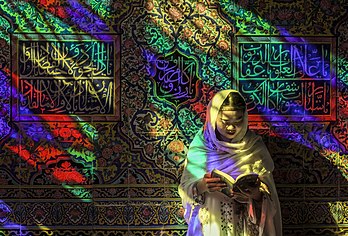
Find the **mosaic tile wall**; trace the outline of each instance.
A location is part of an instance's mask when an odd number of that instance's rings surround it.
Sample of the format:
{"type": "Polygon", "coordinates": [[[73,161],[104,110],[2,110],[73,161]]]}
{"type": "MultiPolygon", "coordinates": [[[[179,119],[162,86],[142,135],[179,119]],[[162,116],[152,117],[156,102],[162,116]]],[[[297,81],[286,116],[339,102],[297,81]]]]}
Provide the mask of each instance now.
{"type": "Polygon", "coordinates": [[[188,146],[205,119],[205,107],[214,93],[220,89],[234,88],[240,90],[247,99],[251,129],[261,134],[269,148],[275,163],[275,178],[282,208],[284,235],[348,235],[348,158],[347,154],[348,100],[348,4],[343,0],[242,0],[238,1],[222,0],[140,0],[136,1],[98,0],[78,1],[64,0],[6,1],[0,0],[0,197],[0,235],[98,235],[185,235],[186,227],[177,188],[188,146]]]}

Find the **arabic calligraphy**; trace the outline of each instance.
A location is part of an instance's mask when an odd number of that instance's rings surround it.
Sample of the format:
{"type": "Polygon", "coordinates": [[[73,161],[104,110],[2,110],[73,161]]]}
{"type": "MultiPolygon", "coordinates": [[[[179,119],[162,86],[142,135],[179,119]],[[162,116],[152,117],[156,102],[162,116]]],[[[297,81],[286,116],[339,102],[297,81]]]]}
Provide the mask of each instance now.
{"type": "Polygon", "coordinates": [[[265,114],[263,113],[281,115],[303,115],[307,114],[316,115],[326,115],[330,114],[330,86],[329,81],[276,81],[267,80],[263,81],[245,81],[240,85],[242,93],[246,95],[248,106],[249,114],[265,114]]]}
{"type": "Polygon", "coordinates": [[[117,68],[115,65],[116,53],[117,49],[114,40],[99,41],[94,39],[85,39],[77,40],[73,38],[66,38],[58,40],[43,39],[34,39],[28,40],[20,38],[18,41],[17,67],[18,79],[18,91],[22,96],[17,102],[19,106],[18,113],[22,118],[40,115],[77,115],[82,116],[115,115],[117,112],[115,91],[117,86],[115,77],[117,68]]]}
{"type": "Polygon", "coordinates": [[[76,79],[84,77],[109,77],[114,75],[114,63],[113,59],[114,49],[114,45],[112,41],[81,41],[27,41],[19,40],[19,76],[29,78],[56,77],[70,77],[76,79]]]}
{"type": "Polygon", "coordinates": [[[240,78],[268,78],[272,80],[282,78],[327,78],[330,74],[330,65],[331,45],[328,43],[319,44],[281,43],[239,43],[240,55],[240,69],[241,67],[240,78]]]}
{"type": "Polygon", "coordinates": [[[80,115],[87,114],[114,114],[114,110],[113,101],[114,97],[113,93],[114,89],[114,85],[113,80],[109,80],[93,79],[93,81],[85,79],[86,80],[62,79],[53,79],[49,80],[45,79],[22,79],[20,82],[21,93],[23,97],[20,104],[23,109],[27,108],[35,114],[76,114],[80,115]]]}
{"type": "Polygon", "coordinates": [[[246,97],[248,105],[249,115],[255,115],[256,120],[257,115],[286,116],[295,119],[300,116],[305,117],[318,117],[318,119],[330,120],[335,118],[334,104],[335,94],[334,90],[335,86],[334,64],[332,57],[334,53],[334,42],[330,39],[320,41],[311,42],[300,39],[293,39],[293,42],[287,41],[272,40],[265,38],[257,42],[241,39],[238,43],[239,66],[237,83],[240,90],[246,97]]]}
{"type": "Polygon", "coordinates": [[[169,56],[157,58],[152,61],[156,70],[156,74],[154,76],[157,85],[156,90],[157,95],[162,98],[168,100],[177,104],[179,104],[195,97],[196,95],[196,84],[198,80],[196,73],[197,66],[195,60],[185,57],[176,52],[169,56]]]}

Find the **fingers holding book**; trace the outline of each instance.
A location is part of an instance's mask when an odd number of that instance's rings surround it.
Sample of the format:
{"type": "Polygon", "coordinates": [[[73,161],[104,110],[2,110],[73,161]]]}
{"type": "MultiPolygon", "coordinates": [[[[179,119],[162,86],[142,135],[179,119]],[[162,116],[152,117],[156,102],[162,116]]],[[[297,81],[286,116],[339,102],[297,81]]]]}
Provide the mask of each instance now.
{"type": "Polygon", "coordinates": [[[198,181],[197,187],[199,194],[201,194],[205,192],[211,192],[220,191],[226,187],[226,183],[221,181],[221,179],[217,177],[213,177],[211,173],[206,173],[203,178],[199,183],[198,181]]]}

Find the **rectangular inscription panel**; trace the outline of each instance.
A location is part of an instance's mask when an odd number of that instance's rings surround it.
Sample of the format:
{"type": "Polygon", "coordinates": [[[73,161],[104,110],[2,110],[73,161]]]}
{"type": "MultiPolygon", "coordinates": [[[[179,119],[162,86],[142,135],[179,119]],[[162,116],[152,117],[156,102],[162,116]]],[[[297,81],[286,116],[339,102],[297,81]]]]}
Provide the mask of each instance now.
{"type": "Polygon", "coordinates": [[[16,121],[47,120],[61,121],[72,120],[98,120],[119,120],[120,94],[119,75],[120,69],[120,40],[118,35],[107,35],[95,37],[84,35],[61,35],[57,36],[49,35],[35,35],[29,38],[18,34],[13,40],[13,49],[16,53],[13,59],[13,100],[12,119],[16,121]]]}
{"type": "Polygon", "coordinates": [[[249,119],[252,121],[277,121],[281,120],[298,121],[312,120],[319,121],[334,121],[336,118],[336,93],[335,60],[336,48],[335,39],[330,37],[319,38],[301,37],[256,37],[238,36],[236,43],[236,48],[234,52],[235,74],[235,80],[237,89],[245,96],[248,105],[249,119]]]}

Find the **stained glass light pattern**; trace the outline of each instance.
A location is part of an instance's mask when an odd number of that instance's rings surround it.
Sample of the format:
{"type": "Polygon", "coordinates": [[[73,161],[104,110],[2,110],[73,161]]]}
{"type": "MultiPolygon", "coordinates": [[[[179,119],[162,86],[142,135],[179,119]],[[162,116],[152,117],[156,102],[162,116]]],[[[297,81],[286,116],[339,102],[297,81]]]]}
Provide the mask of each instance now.
{"type": "MultiPolygon", "coordinates": [[[[172,4],[173,8],[168,8],[159,11],[162,12],[166,10],[170,12],[170,16],[167,20],[176,23],[177,27],[168,31],[157,22],[153,26],[149,27],[148,32],[155,34],[167,34],[172,36],[160,41],[159,39],[158,43],[151,41],[147,45],[149,49],[154,49],[155,53],[164,55],[172,49],[170,45],[174,45],[171,40],[177,40],[177,35],[182,35],[183,40],[178,40],[178,45],[182,53],[197,54],[204,52],[203,55],[210,55],[201,57],[202,64],[201,77],[205,82],[214,85],[214,79],[220,77],[220,81],[222,85],[229,80],[229,73],[222,72],[220,65],[217,61],[213,61],[216,51],[212,50],[204,50],[209,47],[209,38],[205,38],[207,35],[199,34],[196,38],[190,37],[196,33],[196,27],[202,27],[201,21],[197,20],[192,23],[192,27],[181,31],[179,29],[181,25],[189,25],[189,23],[181,24],[184,15],[179,11],[177,5],[172,4]],[[208,40],[208,44],[205,44],[204,40],[208,40]],[[176,34],[171,35],[171,32],[176,32],[176,34]],[[161,45],[165,45],[164,50],[161,45]],[[211,67],[206,65],[210,63],[211,67]],[[192,38],[196,39],[191,42],[192,38]],[[220,74],[217,76],[213,75],[220,74]]],[[[224,11],[225,16],[227,16],[229,22],[232,22],[236,27],[236,32],[261,35],[259,34],[267,35],[271,32],[275,32],[280,29],[271,28],[268,23],[255,13],[251,12],[236,4],[229,1],[220,1],[220,5],[224,11]]],[[[18,20],[17,24],[27,28],[22,29],[26,31],[34,31],[31,29],[46,29],[47,27],[42,19],[47,15],[57,23],[55,26],[56,32],[65,32],[71,32],[77,29],[81,30],[86,29],[85,24],[80,27],[74,25],[67,27],[59,19],[59,17],[52,17],[51,13],[40,13],[38,17],[35,21],[35,28],[24,25],[23,15],[28,14],[36,10],[33,4],[29,4],[24,2],[15,2],[21,11],[14,10],[13,5],[6,6],[10,15],[18,20]]],[[[196,7],[201,14],[205,14],[207,10],[200,2],[196,7]]],[[[228,68],[230,60],[223,56],[221,56],[223,64],[228,68]]],[[[318,141],[318,146],[327,145],[326,139],[314,139],[318,141]]],[[[163,2],[156,1],[151,3],[158,7],[163,6],[163,2]]],[[[193,9],[194,2],[185,2],[189,9],[193,9]]],[[[86,6],[81,6],[77,5],[82,8],[76,12],[85,13],[86,6]]],[[[337,156],[337,149],[333,149],[333,156],[337,156]]],[[[209,22],[208,18],[203,16],[203,22],[209,22]]],[[[228,45],[228,43],[221,41],[220,46],[228,45]]],[[[146,6],[149,10],[151,7],[150,0],[146,6]]],[[[81,22],[84,22],[85,18],[81,18],[81,22]]],[[[198,124],[192,129],[197,129],[198,124]]],[[[106,25],[101,24],[101,28],[106,25]]],[[[331,136],[329,132],[325,134],[331,136]]],[[[212,36],[216,38],[217,34],[212,36]]],[[[159,18],[154,16],[153,19],[159,18]]],[[[230,85],[226,84],[227,88],[230,85]]],[[[77,24],[78,20],[74,22],[77,24]]],[[[92,4],[98,4],[96,2],[92,4]]],[[[92,15],[90,13],[86,15],[92,15]]],[[[105,9],[101,7],[100,9],[105,9]]]]}

